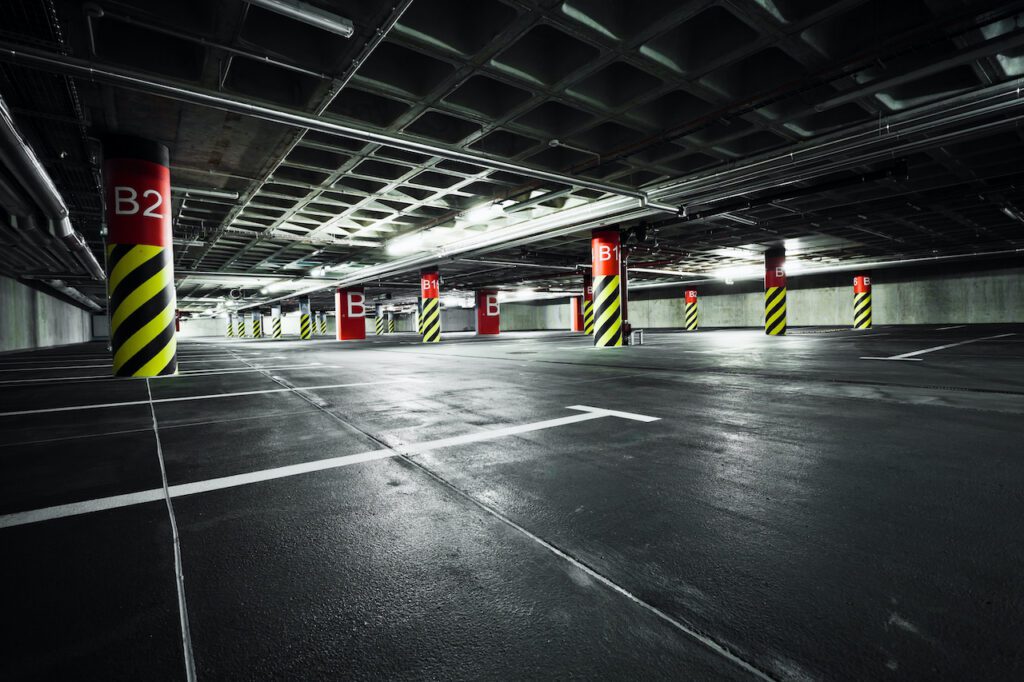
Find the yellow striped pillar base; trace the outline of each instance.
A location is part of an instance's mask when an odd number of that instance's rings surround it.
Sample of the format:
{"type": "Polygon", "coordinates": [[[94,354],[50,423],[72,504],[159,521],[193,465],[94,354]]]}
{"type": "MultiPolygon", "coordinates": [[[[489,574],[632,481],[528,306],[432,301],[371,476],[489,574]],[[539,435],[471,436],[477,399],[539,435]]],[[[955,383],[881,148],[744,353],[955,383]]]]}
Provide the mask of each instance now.
{"type": "Polygon", "coordinates": [[[872,325],[872,296],[870,292],[855,293],[854,308],[854,329],[870,329],[872,325]]]}
{"type": "Polygon", "coordinates": [[[232,320],[228,317],[227,322],[226,337],[234,337],[234,325],[232,320]]]}
{"type": "Polygon", "coordinates": [[[252,318],[252,326],[253,338],[262,338],[263,335],[262,330],[262,317],[258,315],[252,318]]]}
{"type": "Polygon", "coordinates": [[[246,337],[244,320],[238,319],[236,324],[237,334],[238,337],[242,338],[246,337]]]}
{"type": "Polygon", "coordinates": [[[698,312],[697,303],[685,303],[684,327],[686,331],[698,331],[698,312]]]}
{"type": "Polygon", "coordinates": [[[112,244],[107,247],[109,276],[108,283],[111,317],[110,327],[114,377],[147,377],[177,374],[175,327],[176,295],[174,285],[171,249],[153,245],[112,244]]]}
{"type": "Polygon", "coordinates": [[[326,314],[323,314],[320,318],[320,323],[319,334],[323,335],[327,334],[327,323],[326,314]]]}
{"type": "Polygon", "coordinates": [[[300,314],[300,339],[307,340],[311,338],[312,328],[309,312],[300,314]]]}
{"type": "Polygon", "coordinates": [[[434,343],[439,342],[441,337],[440,306],[438,298],[424,298],[423,303],[423,310],[421,318],[422,340],[425,343],[434,343]]]}
{"type": "Polygon", "coordinates": [[[598,347],[618,347],[623,345],[621,303],[620,280],[619,275],[594,276],[594,301],[595,319],[594,344],[598,347]]]}
{"type": "Polygon", "coordinates": [[[786,306],[786,287],[768,287],[765,292],[765,330],[767,335],[777,336],[778,335],[785,335],[787,327],[786,306]]]}
{"type": "Polygon", "coordinates": [[[396,329],[396,322],[393,316],[387,319],[387,334],[391,334],[395,333],[396,329]]]}
{"type": "Polygon", "coordinates": [[[272,334],[273,338],[282,338],[282,322],[280,316],[276,316],[272,318],[272,334]]]}
{"type": "Polygon", "coordinates": [[[385,335],[385,321],[382,316],[375,317],[375,335],[385,335]]]}
{"type": "Polygon", "coordinates": [[[592,300],[583,299],[583,331],[587,334],[593,335],[595,326],[594,315],[594,305],[592,300]]]}

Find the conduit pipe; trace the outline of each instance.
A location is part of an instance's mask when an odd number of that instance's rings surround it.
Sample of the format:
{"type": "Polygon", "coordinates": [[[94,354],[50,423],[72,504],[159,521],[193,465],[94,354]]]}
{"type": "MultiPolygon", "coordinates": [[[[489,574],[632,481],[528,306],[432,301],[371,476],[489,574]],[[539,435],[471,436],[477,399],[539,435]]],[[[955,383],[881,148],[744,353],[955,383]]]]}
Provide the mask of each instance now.
{"type": "Polygon", "coordinates": [[[267,10],[344,37],[349,39],[354,33],[353,22],[349,19],[335,14],[298,0],[248,0],[249,4],[257,6],[267,10]]]}
{"type": "Polygon", "coordinates": [[[101,281],[105,280],[105,274],[82,237],[71,225],[67,207],[42,164],[18,132],[5,101],[0,96],[0,159],[11,172],[51,224],[51,231],[75,257],[79,264],[95,279],[101,281]]]}

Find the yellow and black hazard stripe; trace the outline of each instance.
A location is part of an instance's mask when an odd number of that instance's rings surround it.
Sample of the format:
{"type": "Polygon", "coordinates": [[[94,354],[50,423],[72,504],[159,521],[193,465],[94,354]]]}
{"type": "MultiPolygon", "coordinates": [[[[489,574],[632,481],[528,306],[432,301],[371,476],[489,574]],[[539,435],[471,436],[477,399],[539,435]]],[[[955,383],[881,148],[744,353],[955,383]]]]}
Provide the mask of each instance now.
{"type": "Polygon", "coordinates": [[[108,283],[111,317],[110,328],[113,357],[113,371],[115,376],[148,377],[177,374],[175,327],[176,298],[173,277],[173,266],[170,248],[148,245],[112,244],[107,247],[109,276],[108,283]]]}
{"type": "Polygon", "coordinates": [[[584,299],[583,302],[583,315],[584,333],[593,335],[594,331],[594,308],[593,301],[584,299]]]}
{"type": "Polygon", "coordinates": [[[280,316],[274,316],[272,319],[272,334],[273,338],[280,338],[282,335],[282,324],[280,316]]]}
{"type": "Polygon", "coordinates": [[[227,319],[227,337],[234,337],[234,324],[232,319],[229,316],[227,319]]]}
{"type": "Polygon", "coordinates": [[[391,334],[396,332],[396,322],[393,316],[389,316],[387,319],[387,333],[391,334]]]}
{"type": "Polygon", "coordinates": [[[244,318],[239,316],[236,321],[237,337],[243,338],[246,336],[244,318]]]}
{"type": "Polygon", "coordinates": [[[423,301],[423,309],[421,317],[422,321],[422,342],[429,343],[439,342],[441,337],[440,307],[438,298],[425,298],[423,301]]]}
{"type": "Polygon", "coordinates": [[[768,287],[765,292],[765,330],[767,335],[785,335],[787,327],[786,304],[786,287],[768,287]]]}
{"type": "Polygon", "coordinates": [[[594,344],[598,347],[617,347],[623,345],[620,279],[618,275],[594,276],[594,299],[595,321],[594,344]]]}
{"type": "Polygon", "coordinates": [[[262,315],[258,313],[255,313],[252,319],[252,326],[253,338],[262,338],[262,315]]]}
{"type": "Polygon", "coordinates": [[[375,319],[375,335],[383,335],[385,332],[385,319],[381,316],[377,316],[375,319]]]}
{"type": "Polygon", "coordinates": [[[685,310],[684,327],[686,331],[696,331],[698,328],[698,316],[697,303],[685,303],[685,310]]]}
{"type": "Polygon", "coordinates": [[[872,325],[872,301],[870,292],[855,293],[854,310],[854,329],[870,329],[872,325]]]}
{"type": "Polygon", "coordinates": [[[417,304],[417,311],[416,315],[417,319],[417,332],[421,337],[423,334],[423,299],[418,297],[417,304]]]}
{"type": "Polygon", "coordinates": [[[326,313],[322,313],[320,317],[320,326],[319,333],[323,335],[327,334],[327,318],[326,313]]]}
{"type": "Polygon", "coordinates": [[[300,316],[300,339],[307,340],[311,338],[311,322],[309,313],[302,313],[300,316]]]}

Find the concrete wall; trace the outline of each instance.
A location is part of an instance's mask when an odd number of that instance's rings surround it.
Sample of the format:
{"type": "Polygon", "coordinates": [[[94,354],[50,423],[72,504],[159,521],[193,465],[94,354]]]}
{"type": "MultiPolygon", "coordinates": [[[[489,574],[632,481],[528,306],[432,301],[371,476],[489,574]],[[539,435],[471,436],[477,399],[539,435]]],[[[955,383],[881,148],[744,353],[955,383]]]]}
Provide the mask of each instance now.
{"type": "Polygon", "coordinates": [[[0,276],[0,351],[18,350],[84,342],[91,339],[91,314],[77,307],[26,286],[12,279],[0,276]]]}
{"type": "MultiPolygon", "coordinates": [[[[949,324],[1011,322],[1024,322],[1024,266],[952,273],[930,270],[891,270],[872,273],[873,323],[878,324],[949,324]]],[[[852,273],[838,273],[834,275],[791,276],[788,283],[787,307],[788,323],[794,326],[851,326],[853,312],[852,273]]],[[[763,322],[763,294],[760,281],[726,285],[722,283],[709,283],[693,286],[700,292],[699,315],[701,326],[712,327],[762,326],[763,322]]],[[[683,327],[683,286],[631,291],[629,307],[630,323],[637,328],[683,327]]]]}
{"type": "Polygon", "coordinates": [[[570,298],[566,298],[529,302],[502,303],[500,307],[500,331],[535,330],[557,330],[570,331],[570,298]]]}

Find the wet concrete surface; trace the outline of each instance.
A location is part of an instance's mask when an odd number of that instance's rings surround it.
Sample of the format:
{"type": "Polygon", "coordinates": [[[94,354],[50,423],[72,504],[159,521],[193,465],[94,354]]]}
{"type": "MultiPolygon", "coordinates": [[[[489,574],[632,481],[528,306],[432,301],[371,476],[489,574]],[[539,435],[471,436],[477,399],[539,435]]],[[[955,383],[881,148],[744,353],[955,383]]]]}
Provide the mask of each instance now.
{"type": "Polygon", "coordinates": [[[6,554],[4,597],[19,636],[0,668],[2,678],[182,679],[185,669],[170,517],[163,496],[158,437],[180,538],[189,645],[199,678],[564,679],[1017,679],[1024,673],[1024,589],[1017,577],[1024,558],[1018,524],[1024,509],[1024,461],[1019,457],[1024,409],[1024,326],[974,325],[959,328],[879,327],[870,332],[796,328],[783,340],[750,329],[650,334],[640,348],[593,349],[581,334],[517,333],[487,339],[456,333],[427,348],[404,333],[360,342],[203,339],[181,341],[182,376],[145,381],[102,378],[108,366],[100,343],[0,356],[0,538],[6,554]],[[567,408],[580,405],[658,418],[648,422],[567,408]],[[47,521],[23,513],[65,504],[47,521]],[[213,480],[222,482],[200,493],[179,486],[213,480]],[[99,498],[118,500],[110,510],[88,511],[99,498]],[[874,360],[940,347],[910,360],[874,360]],[[77,405],[98,409],[9,414],[77,405]],[[320,470],[287,468],[324,460],[331,466],[320,470]]]}

